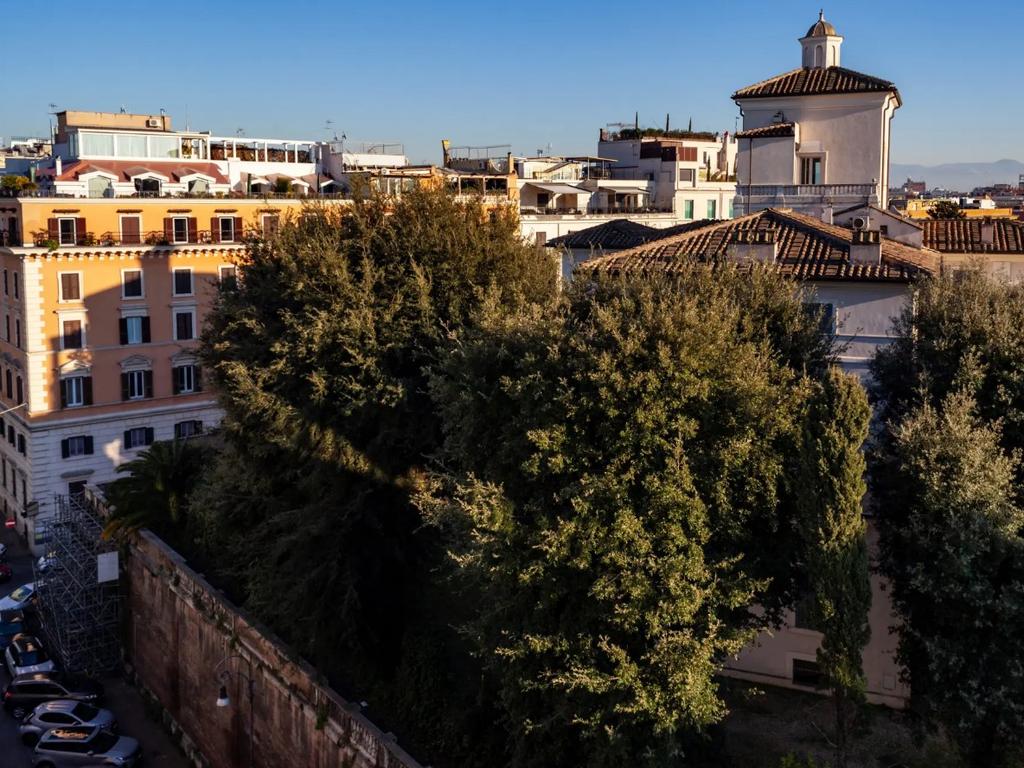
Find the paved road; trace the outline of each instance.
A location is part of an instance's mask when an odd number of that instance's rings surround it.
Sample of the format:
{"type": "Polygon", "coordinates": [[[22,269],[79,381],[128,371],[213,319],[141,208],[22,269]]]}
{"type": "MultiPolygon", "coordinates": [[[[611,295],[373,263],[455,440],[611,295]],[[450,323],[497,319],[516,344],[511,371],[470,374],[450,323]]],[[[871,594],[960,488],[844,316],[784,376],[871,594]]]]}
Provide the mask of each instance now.
{"type": "MultiPolygon", "coordinates": [[[[149,768],[187,768],[189,763],[159,725],[146,717],[142,699],[136,691],[118,678],[102,680],[107,694],[106,706],[113,711],[118,721],[120,732],[138,739],[142,743],[144,754],[144,764],[149,768]]],[[[15,720],[0,709],[0,765],[4,768],[28,768],[31,764],[32,750],[22,745],[15,720]]],[[[32,580],[32,559],[27,549],[13,531],[0,528],[0,539],[8,548],[8,561],[14,570],[13,579],[7,584],[0,585],[0,598],[21,584],[32,580]]],[[[6,685],[9,679],[5,668],[0,673],[0,688],[6,685]]]]}

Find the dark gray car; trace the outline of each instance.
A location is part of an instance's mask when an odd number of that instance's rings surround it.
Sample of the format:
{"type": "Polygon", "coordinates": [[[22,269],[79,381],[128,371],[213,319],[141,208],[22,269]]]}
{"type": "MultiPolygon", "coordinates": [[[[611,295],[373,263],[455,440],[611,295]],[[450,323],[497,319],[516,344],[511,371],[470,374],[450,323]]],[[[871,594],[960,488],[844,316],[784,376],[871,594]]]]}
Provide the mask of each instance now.
{"type": "Polygon", "coordinates": [[[109,766],[118,766],[122,768],[136,768],[142,755],[139,742],[133,738],[120,736],[99,728],[63,727],[46,731],[35,747],[32,764],[33,768],[105,768],[109,766]]]}
{"type": "Polygon", "coordinates": [[[112,712],[106,709],[102,709],[85,702],[70,700],[56,700],[41,704],[28,714],[19,726],[23,742],[30,746],[34,746],[45,731],[61,727],[97,727],[116,733],[116,721],[112,712]]]}

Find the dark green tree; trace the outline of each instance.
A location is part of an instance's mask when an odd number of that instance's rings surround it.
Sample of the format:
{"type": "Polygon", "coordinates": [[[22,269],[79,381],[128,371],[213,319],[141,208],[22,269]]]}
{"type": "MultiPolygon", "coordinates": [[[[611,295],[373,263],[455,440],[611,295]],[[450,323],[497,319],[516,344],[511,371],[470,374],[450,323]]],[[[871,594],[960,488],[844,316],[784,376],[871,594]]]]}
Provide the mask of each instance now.
{"type": "Polygon", "coordinates": [[[1020,329],[1024,320],[1024,294],[1020,287],[993,280],[978,265],[919,284],[914,300],[895,321],[896,342],[879,352],[871,366],[875,382],[871,390],[884,426],[872,455],[871,481],[881,536],[883,569],[894,585],[892,593],[902,619],[900,654],[911,684],[914,707],[927,725],[944,728],[974,765],[986,764],[993,749],[1008,755],[1016,742],[1007,732],[1024,730],[1020,709],[1008,705],[1007,696],[1020,696],[1014,670],[1024,666],[1024,654],[1011,639],[1019,634],[1019,597],[1023,589],[1020,543],[1012,531],[993,521],[1015,519],[1024,472],[1016,458],[1024,447],[1024,351],[1020,329]]]}
{"type": "Polygon", "coordinates": [[[973,399],[964,392],[953,392],[936,408],[926,403],[894,429],[891,460],[897,486],[889,490],[883,528],[886,569],[893,579],[893,600],[903,620],[900,639],[900,659],[909,669],[915,708],[931,726],[941,726],[956,743],[970,768],[997,768],[1021,765],[1024,727],[1024,654],[1018,641],[1024,628],[1024,541],[1019,537],[1024,518],[1014,481],[1019,459],[1000,448],[999,425],[980,422],[973,399]]]}
{"type": "Polygon", "coordinates": [[[141,452],[137,458],[118,467],[117,472],[124,475],[111,483],[105,488],[105,495],[112,508],[112,513],[106,523],[104,536],[119,538],[147,527],[175,543],[195,529],[189,514],[189,498],[203,471],[208,451],[197,442],[182,440],[156,442],[141,452]]]}
{"type": "Polygon", "coordinates": [[[801,417],[814,387],[805,370],[825,371],[830,349],[792,284],[764,270],[745,272],[692,265],[668,280],[578,280],[555,310],[536,306],[514,314],[494,300],[484,306],[480,321],[456,339],[434,371],[431,392],[440,405],[447,437],[441,471],[420,502],[450,538],[458,583],[480,611],[465,628],[497,682],[513,747],[509,763],[516,766],[682,765],[691,738],[725,715],[714,675],[725,656],[736,652],[803,589],[797,564],[805,549],[787,489],[795,486],[790,459],[800,443],[801,417]],[[767,616],[751,611],[755,603],[767,608],[767,616]]]}
{"type": "Polygon", "coordinates": [[[933,219],[962,219],[967,218],[957,202],[949,200],[938,200],[927,209],[928,215],[933,219]]]}
{"type": "Polygon", "coordinates": [[[448,628],[458,608],[431,579],[434,563],[442,555],[409,498],[424,477],[423,466],[439,444],[440,430],[424,371],[450,330],[463,327],[489,287],[499,287],[506,303],[552,300],[556,293],[556,271],[551,256],[522,242],[515,217],[457,201],[443,192],[419,190],[395,200],[369,196],[342,210],[310,206],[269,241],[254,244],[237,286],[225,286],[203,337],[203,358],[226,413],[223,432],[226,447],[196,498],[208,521],[204,538],[249,607],[316,663],[340,689],[370,700],[378,720],[403,723],[403,739],[428,757],[437,754],[457,765],[486,750],[479,720],[490,718],[488,706],[453,699],[480,677],[448,628]]]}
{"type": "Polygon", "coordinates": [[[824,634],[817,656],[835,705],[837,768],[847,766],[851,723],[857,705],[864,701],[865,680],[862,665],[862,652],[870,637],[868,618],[872,600],[865,524],[863,519],[862,500],[866,490],[866,465],[862,450],[871,416],[866,394],[857,379],[834,367],[820,385],[804,420],[804,431],[795,474],[800,526],[806,542],[805,574],[810,585],[809,604],[813,626],[824,634]]]}

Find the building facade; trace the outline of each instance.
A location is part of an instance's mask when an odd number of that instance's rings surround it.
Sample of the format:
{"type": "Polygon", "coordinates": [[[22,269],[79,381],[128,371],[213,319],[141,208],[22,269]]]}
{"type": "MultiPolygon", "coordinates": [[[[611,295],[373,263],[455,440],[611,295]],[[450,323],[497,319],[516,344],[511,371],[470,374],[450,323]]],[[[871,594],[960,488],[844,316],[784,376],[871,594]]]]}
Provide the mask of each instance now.
{"type": "Polygon", "coordinates": [[[13,236],[0,250],[2,281],[0,285],[0,428],[0,505],[35,552],[42,552],[55,495],[76,494],[85,484],[100,485],[115,479],[117,466],[132,459],[154,441],[189,437],[216,428],[222,415],[204,379],[197,355],[198,335],[221,282],[234,279],[250,238],[272,233],[285,217],[301,215],[301,202],[295,199],[139,198],[59,198],[23,197],[0,199],[0,225],[13,236]]]}
{"type": "Polygon", "coordinates": [[[800,41],[802,62],[798,68],[736,91],[732,97],[741,110],[744,129],[737,134],[738,148],[736,167],[737,184],[735,212],[741,216],[767,207],[788,208],[829,220],[829,211],[863,203],[888,208],[890,133],[891,120],[902,102],[894,83],[841,67],[841,47],[843,39],[822,15],[800,41]]]}

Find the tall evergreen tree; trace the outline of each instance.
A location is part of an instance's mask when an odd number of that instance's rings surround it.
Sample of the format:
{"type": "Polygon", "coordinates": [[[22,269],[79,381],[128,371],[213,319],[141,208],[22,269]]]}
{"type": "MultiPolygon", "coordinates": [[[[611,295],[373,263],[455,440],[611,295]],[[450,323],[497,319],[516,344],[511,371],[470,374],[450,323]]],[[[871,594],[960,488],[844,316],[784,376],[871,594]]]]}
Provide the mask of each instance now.
{"type": "Polygon", "coordinates": [[[865,524],[863,519],[862,500],[866,490],[865,461],[862,451],[871,415],[865,391],[855,378],[834,367],[819,387],[807,414],[796,470],[799,526],[806,543],[805,569],[810,588],[812,624],[824,635],[817,656],[834,701],[836,728],[836,767],[845,768],[848,760],[849,732],[855,705],[863,702],[865,685],[861,654],[871,635],[867,617],[872,603],[865,524]]]}

